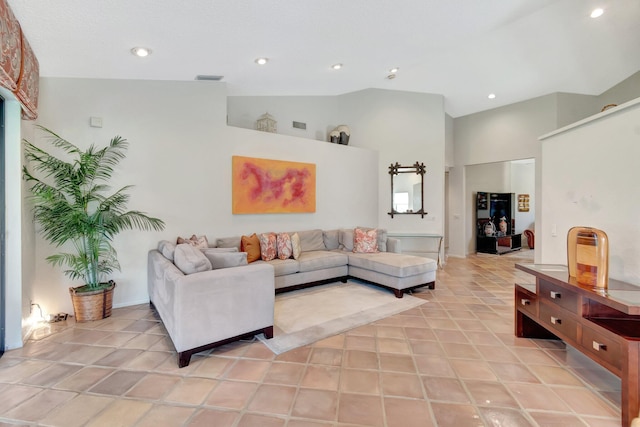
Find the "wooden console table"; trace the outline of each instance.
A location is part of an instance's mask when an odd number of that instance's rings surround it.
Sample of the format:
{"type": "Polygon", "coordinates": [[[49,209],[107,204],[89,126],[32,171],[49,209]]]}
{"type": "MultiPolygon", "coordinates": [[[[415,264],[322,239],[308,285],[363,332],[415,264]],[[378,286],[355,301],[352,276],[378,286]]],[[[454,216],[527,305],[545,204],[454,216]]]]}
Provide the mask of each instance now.
{"type": "Polygon", "coordinates": [[[621,394],[622,426],[628,427],[634,417],[638,416],[640,408],[640,286],[610,279],[607,291],[596,291],[592,287],[580,285],[569,276],[567,267],[558,265],[516,264],[516,268],[534,276],[536,283],[515,283],[515,335],[519,337],[532,338],[550,338],[561,339],[616,375],[621,378],[622,388],[621,394]]]}

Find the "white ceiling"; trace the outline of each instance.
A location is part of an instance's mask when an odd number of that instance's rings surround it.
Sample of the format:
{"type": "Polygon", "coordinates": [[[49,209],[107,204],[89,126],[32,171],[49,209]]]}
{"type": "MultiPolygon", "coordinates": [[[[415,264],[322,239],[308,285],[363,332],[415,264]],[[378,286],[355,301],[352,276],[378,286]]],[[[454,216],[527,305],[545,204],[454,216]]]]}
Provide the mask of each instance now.
{"type": "Polygon", "coordinates": [[[41,76],[165,80],[192,80],[199,74],[223,75],[230,95],[335,95],[373,87],[444,95],[446,112],[456,117],[555,92],[568,92],[597,95],[640,70],[640,0],[181,0],[8,0],[39,60],[41,76]],[[153,54],[146,58],[135,58],[129,50],[136,45],[152,48],[153,54]],[[596,20],[588,16],[596,5],[605,9],[604,15],[596,20]],[[258,66],[253,60],[263,55],[271,59],[266,66],[258,66]],[[396,79],[386,79],[389,68],[401,67],[396,79]],[[338,72],[330,68],[333,63],[345,64],[338,72]],[[486,96],[492,92],[498,96],[492,101],[486,96]]]}

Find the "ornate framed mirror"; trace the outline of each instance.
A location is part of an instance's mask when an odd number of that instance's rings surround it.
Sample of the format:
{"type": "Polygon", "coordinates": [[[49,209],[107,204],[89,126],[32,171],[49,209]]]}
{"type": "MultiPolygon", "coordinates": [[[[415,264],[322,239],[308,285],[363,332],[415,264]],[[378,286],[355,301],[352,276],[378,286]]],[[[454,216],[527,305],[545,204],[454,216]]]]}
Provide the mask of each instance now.
{"type": "Polygon", "coordinates": [[[421,215],[422,219],[428,213],[424,211],[424,176],[426,169],[424,163],[417,162],[411,166],[403,166],[397,163],[389,165],[389,172],[391,179],[391,209],[388,213],[392,218],[396,215],[421,215]]]}

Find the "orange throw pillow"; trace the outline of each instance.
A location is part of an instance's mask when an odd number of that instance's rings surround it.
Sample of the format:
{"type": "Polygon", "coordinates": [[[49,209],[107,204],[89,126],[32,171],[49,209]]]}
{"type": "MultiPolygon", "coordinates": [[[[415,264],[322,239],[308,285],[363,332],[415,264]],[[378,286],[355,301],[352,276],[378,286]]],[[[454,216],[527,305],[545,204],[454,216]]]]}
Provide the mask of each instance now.
{"type": "Polygon", "coordinates": [[[250,263],[261,259],[261,253],[259,237],[254,233],[250,236],[241,236],[241,251],[246,252],[247,254],[247,262],[250,263]]]}

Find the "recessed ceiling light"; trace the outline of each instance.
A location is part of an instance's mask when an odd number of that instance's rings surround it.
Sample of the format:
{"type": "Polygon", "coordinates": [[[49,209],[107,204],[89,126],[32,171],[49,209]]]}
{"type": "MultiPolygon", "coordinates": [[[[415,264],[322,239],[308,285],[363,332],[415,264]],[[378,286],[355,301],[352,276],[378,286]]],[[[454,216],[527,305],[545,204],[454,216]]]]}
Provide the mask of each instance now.
{"type": "Polygon", "coordinates": [[[143,47],[135,47],[131,49],[131,53],[136,56],[141,57],[145,57],[151,54],[151,49],[143,47]]]}
{"type": "Polygon", "coordinates": [[[391,69],[390,68],[389,73],[394,74],[398,72],[399,70],[399,68],[397,67],[395,67],[391,69]]]}
{"type": "Polygon", "coordinates": [[[495,99],[496,97],[496,95],[492,93],[488,95],[488,98],[491,99],[495,99]]]}
{"type": "Polygon", "coordinates": [[[332,69],[337,70],[341,69],[343,65],[344,64],[338,63],[333,65],[332,64],[332,69]]]}
{"type": "Polygon", "coordinates": [[[255,63],[257,63],[259,65],[265,65],[269,60],[268,58],[263,57],[255,59],[255,63]]]}
{"type": "Polygon", "coordinates": [[[597,8],[593,10],[590,15],[591,18],[597,18],[603,15],[604,11],[602,8],[597,8]]]}

